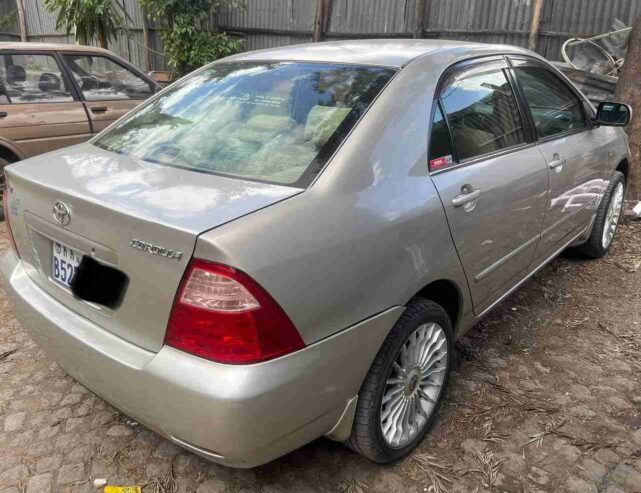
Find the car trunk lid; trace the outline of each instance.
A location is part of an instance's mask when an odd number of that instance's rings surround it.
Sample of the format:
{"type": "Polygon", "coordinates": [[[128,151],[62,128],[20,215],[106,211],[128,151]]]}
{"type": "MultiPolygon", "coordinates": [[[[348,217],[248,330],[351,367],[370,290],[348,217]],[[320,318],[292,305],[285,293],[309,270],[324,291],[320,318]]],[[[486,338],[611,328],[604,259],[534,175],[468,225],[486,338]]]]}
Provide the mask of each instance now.
{"type": "Polygon", "coordinates": [[[44,290],[61,303],[109,331],[145,349],[156,351],[162,347],[168,319],[178,286],[194,249],[197,236],[203,232],[300,193],[300,189],[219,176],[155,164],[106,151],[89,144],[83,144],[18,163],[7,170],[8,181],[13,189],[9,197],[9,216],[21,257],[31,278],[44,290]],[[56,242],[124,272],[129,280],[121,305],[113,309],[78,299],[61,283],[53,279],[53,249],[56,242]],[[53,208],[58,201],[69,208],[70,218],[68,224],[62,225],[54,219],[53,208]]]}

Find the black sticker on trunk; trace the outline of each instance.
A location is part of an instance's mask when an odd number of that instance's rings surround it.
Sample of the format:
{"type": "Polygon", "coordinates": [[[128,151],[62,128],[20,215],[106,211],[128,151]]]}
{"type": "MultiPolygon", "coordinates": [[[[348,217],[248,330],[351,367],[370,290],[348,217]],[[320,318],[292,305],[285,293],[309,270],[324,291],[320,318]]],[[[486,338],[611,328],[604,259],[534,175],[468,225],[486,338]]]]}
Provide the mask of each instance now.
{"type": "Polygon", "coordinates": [[[129,281],[127,275],[115,268],[100,263],[89,256],[84,256],[82,260],[77,268],[70,285],[72,293],[77,297],[86,301],[102,305],[112,309],[118,308],[122,301],[129,281]]]}

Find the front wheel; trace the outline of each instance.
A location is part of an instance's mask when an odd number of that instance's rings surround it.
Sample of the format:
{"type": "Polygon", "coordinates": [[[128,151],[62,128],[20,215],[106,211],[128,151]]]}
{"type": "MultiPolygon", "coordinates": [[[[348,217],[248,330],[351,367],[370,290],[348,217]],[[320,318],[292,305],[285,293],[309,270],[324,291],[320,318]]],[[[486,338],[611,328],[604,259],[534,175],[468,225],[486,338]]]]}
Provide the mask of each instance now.
{"type": "Polygon", "coordinates": [[[449,317],[443,308],[430,300],[416,299],[410,303],[393,328],[380,349],[365,379],[360,391],[351,435],[346,444],[355,451],[376,462],[385,463],[396,461],[411,452],[420,442],[433,424],[447,384],[452,360],[452,326],[449,317]]]}
{"type": "Polygon", "coordinates": [[[615,171],[605,192],[597,211],[592,232],[587,242],[576,248],[577,252],[585,257],[594,259],[602,257],[607,254],[614,239],[623,207],[625,187],[625,177],[621,172],[615,171]]]}

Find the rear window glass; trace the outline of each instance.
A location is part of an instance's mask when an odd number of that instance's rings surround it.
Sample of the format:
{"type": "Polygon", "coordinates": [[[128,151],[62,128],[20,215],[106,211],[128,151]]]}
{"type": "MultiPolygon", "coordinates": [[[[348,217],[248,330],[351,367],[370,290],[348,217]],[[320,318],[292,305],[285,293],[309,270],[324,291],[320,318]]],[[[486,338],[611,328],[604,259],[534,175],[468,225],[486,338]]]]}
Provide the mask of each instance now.
{"type": "Polygon", "coordinates": [[[9,103],[17,104],[24,103],[40,103],[71,102],[73,98],[58,64],[54,56],[50,55],[26,53],[27,54],[0,54],[0,79],[2,83],[0,90],[0,104],[9,103]]]}
{"type": "Polygon", "coordinates": [[[266,63],[227,62],[214,65],[187,78],[116,125],[94,143],[107,150],[166,165],[260,181],[303,187],[308,185],[393,74],[394,70],[390,68],[296,62],[266,63]]]}

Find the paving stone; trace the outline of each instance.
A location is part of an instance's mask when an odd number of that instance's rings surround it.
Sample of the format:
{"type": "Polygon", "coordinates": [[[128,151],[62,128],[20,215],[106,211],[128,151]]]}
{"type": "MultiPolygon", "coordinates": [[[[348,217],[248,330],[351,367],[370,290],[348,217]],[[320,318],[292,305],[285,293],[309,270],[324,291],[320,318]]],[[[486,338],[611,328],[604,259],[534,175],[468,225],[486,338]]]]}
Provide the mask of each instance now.
{"type": "Polygon", "coordinates": [[[4,432],[11,432],[20,430],[23,427],[27,413],[25,412],[19,412],[7,416],[4,423],[4,432]]]}
{"type": "Polygon", "coordinates": [[[614,407],[620,410],[625,410],[632,409],[633,407],[629,402],[617,396],[611,396],[608,400],[614,407]]]}
{"type": "Polygon", "coordinates": [[[542,486],[546,486],[550,481],[550,474],[547,472],[537,467],[532,467],[528,476],[528,478],[532,480],[535,483],[542,486]]]}
{"type": "Polygon", "coordinates": [[[162,440],[153,452],[153,456],[157,458],[162,458],[167,459],[175,457],[181,450],[180,448],[167,440],[162,440]]]}
{"type": "Polygon", "coordinates": [[[26,493],[47,493],[51,492],[52,481],[53,479],[53,475],[49,473],[31,477],[28,481],[26,489],[26,493]]]}
{"type": "Polygon", "coordinates": [[[26,466],[21,464],[13,467],[0,474],[0,487],[5,486],[12,486],[16,485],[21,482],[25,481],[29,477],[29,472],[26,466]]]}
{"type": "Polygon", "coordinates": [[[57,477],[57,483],[61,485],[70,484],[84,480],[86,478],[85,473],[84,463],[80,462],[75,464],[68,464],[61,467],[57,477]]]}
{"type": "Polygon", "coordinates": [[[607,467],[611,466],[614,463],[618,463],[621,461],[621,457],[610,449],[601,449],[593,454],[593,459],[607,467]]]}
{"type": "Polygon", "coordinates": [[[117,437],[129,436],[129,435],[133,434],[133,430],[129,427],[125,425],[113,425],[108,429],[107,434],[108,436],[117,437]]]}
{"type": "Polygon", "coordinates": [[[591,459],[588,458],[581,460],[579,472],[579,476],[586,480],[594,483],[599,484],[603,481],[607,473],[606,467],[599,463],[591,459]]]}
{"type": "Polygon", "coordinates": [[[58,471],[62,463],[63,458],[61,454],[58,454],[40,459],[37,463],[36,470],[38,473],[42,473],[58,471]]]}
{"type": "Polygon", "coordinates": [[[60,405],[63,406],[68,406],[78,404],[83,400],[84,396],[84,394],[78,393],[73,393],[68,395],[61,401],[60,405]]]}
{"type": "Polygon", "coordinates": [[[585,480],[574,476],[569,476],[566,482],[566,486],[569,493],[598,493],[598,489],[594,484],[589,482],[585,480]]]}
{"type": "Polygon", "coordinates": [[[626,464],[618,464],[608,479],[618,485],[634,491],[638,491],[641,490],[641,473],[636,470],[632,467],[626,464]]]}

